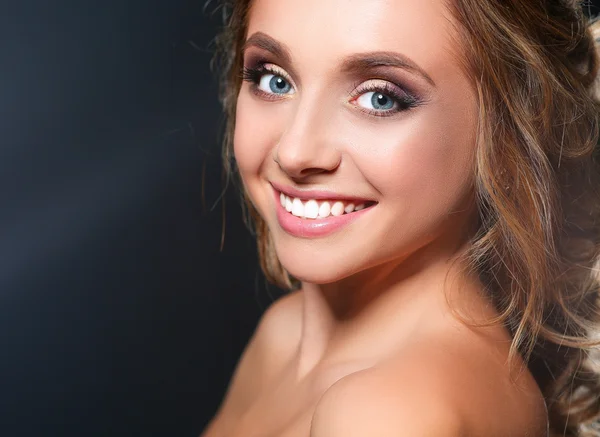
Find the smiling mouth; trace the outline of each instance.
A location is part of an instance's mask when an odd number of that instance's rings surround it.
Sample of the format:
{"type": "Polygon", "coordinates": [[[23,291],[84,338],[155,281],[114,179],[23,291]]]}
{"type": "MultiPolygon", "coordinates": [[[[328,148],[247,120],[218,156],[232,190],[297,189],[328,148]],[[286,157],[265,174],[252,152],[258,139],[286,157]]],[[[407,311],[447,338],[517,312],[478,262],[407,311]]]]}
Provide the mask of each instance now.
{"type": "Polygon", "coordinates": [[[304,200],[297,198],[288,196],[281,192],[279,194],[280,205],[290,214],[300,218],[315,220],[324,219],[333,216],[335,217],[348,214],[368,208],[378,203],[374,201],[362,201],[338,200],[320,200],[310,199],[304,200]]]}

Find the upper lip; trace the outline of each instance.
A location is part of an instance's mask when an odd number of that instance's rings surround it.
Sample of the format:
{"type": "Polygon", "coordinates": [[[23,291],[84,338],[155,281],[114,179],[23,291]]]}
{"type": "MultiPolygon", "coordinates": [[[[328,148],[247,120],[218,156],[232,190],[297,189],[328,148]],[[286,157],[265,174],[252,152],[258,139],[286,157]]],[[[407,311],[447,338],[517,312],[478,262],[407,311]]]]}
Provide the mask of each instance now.
{"type": "Polygon", "coordinates": [[[302,190],[276,183],[271,181],[271,184],[275,190],[293,198],[298,198],[302,200],[308,200],[312,199],[317,200],[340,200],[364,202],[372,201],[374,200],[363,197],[335,192],[324,189],[312,190],[302,190]]]}

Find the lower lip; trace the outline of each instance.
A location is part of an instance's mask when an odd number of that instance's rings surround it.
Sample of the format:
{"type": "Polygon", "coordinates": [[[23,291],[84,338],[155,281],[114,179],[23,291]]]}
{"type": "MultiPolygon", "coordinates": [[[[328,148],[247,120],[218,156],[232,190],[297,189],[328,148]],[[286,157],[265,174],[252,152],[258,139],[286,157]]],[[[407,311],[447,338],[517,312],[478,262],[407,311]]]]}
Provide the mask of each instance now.
{"type": "Polygon", "coordinates": [[[277,214],[277,217],[280,225],[285,232],[296,237],[307,238],[313,238],[327,236],[339,230],[353,222],[372,209],[375,204],[361,210],[350,213],[346,213],[340,216],[329,216],[326,218],[310,219],[300,218],[291,214],[281,205],[280,198],[280,193],[274,189],[277,214]]]}

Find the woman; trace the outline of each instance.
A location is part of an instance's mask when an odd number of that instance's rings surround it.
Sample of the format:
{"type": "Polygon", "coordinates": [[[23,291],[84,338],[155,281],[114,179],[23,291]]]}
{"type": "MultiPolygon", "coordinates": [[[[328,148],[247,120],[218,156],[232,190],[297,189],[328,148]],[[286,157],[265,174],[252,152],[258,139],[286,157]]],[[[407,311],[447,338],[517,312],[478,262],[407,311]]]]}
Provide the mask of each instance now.
{"type": "Polygon", "coordinates": [[[267,310],[239,362],[224,401],[201,437],[234,437],[495,436],[600,435],[591,424],[600,411],[600,383],[590,354],[599,348],[593,333],[599,328],[599,282],[600,190],[598,163],[598,96],[594,91],[599,62],[591,30],[579,3],[567,1],[395,0],[237,0],[224,9],[228,22],[220,41],[223,101],[228,117],[224,162],[239,176],[256,235],[263,270],[272,281],[291,290],[267,310]]]}

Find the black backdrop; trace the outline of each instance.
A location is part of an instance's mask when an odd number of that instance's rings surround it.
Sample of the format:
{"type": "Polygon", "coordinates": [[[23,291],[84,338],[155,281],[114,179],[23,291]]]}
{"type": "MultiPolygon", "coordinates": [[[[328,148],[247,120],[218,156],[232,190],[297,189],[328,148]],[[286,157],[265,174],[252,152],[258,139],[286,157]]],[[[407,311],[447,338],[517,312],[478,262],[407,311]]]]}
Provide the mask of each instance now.
{"type": "Polygon", "coordinates": [[[237,194],[232,189],[218,202],[222,190],[218,135],[222,118],[216,95],[216,82],[208,67],[219,16],[203,10],[204,0],[105,0],[98,2],[75,0],[23,0],[1,3],[0,20],[0,338],[0,436],[197,436],[217,408],[236,362],[262,311],[281,291],[268,287],[258,269],[253,240],[242,224],[237,194]],[[223,223],[222,205],[226,205],[224,248],[220,251],[223,223]]]}
{"type": "Polygon", "coordinates": [[[235,191],[228,191],[224,247],[221,253],[222,202],[211,211],[222,189],[218,137],[221,114],[216,95],[216,82],[208,67],[219,17],[203,11],[204,0],[105,0],[98,2],[75,0],[21,0],[3,4],[0,14],[0,282],[0,436],[197,436],[218,405],[234,366],[261,313],[277,290],[267,290],[258,269],[252,240],[243,225],[235,191]]]}

